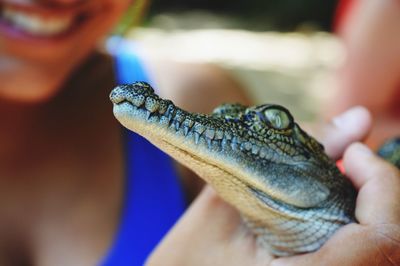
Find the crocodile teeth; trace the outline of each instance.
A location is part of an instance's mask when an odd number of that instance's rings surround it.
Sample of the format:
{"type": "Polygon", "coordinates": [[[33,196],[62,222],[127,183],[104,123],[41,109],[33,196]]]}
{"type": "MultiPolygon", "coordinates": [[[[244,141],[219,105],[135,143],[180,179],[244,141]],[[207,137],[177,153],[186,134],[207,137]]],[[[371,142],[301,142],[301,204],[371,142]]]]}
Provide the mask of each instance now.
{"type": "Polygon", "coordinates": [[[177,110],[175,116],[174,120],[175,118],[175,120],[180,122],[180,123],[184,121],[185,117],[184,113],[180,110],[177,110]]]}
{"type": "Polygon", "coordinates": [[[226,147],[228,144],[228,140],[225,138],[223,138],[221,142],[221,144],[222,148],[226,147]]]}
{"type": "Polygon", "coordinates": [[[237,143],[233,142],[232,141],[231,146],[232,150],[236,150],[240,147],[239,146],[237,143]]]}
{"type": "Polygon", "coordinates": [[[180,128],[180,122],[179,121],[175,121],[175,129],[177,132],[180,128]]]}
{"type": "Polygon", "coordinates": [[[194,125],[194,121],[189,118],[186,118],[184,122],[184,125],[190,128],[194,125]]]}
{"type": "Polygon", "coordinates": [[[167,108],[166,113],[165,111],[165,115],[170,121],[174,115],[174,114],[176,110],[176,109],[173,104],[170,104],[167,108]]]}
{"type": "Polygon", "coordinates": [[[167,115],[168,123],[168,127],[171,127],[172,123],[173,125],[174,120],[173,120],[168,116],[167,115]]]}
{"type": "Polygon", "coordinates": [[[218,140],[219,140],[223,139],[224,135],[224,132],[221,130],[216,130],[215,132],[215,136],[214,138],[218,140]]]}
{"type": "Polygon", "coordinates": [[[184,135],[187,136],[190,130],[194,124],[194,121],[189,118],[186,118],[183,123],[184,131],[184,135]]]}
{"type": "Polygon", "coordinates": [[[214,142],[216,145],[218,151],[221,151],[223,147],[222,146],[222,141],[218,140],[214,140],[214,142]]]}
{"type": "Polygon", "coordinates": [[[184,135],[187,136],[190,128],[185,125],[184,125],[183,129],[184,131],[184,135]]]}
{"type": "Polygon", "coordinates": [[[200,133],[196,132],[194,132],[195,142],[195,144],[199,144],[200,138],[200,133]]]}
{"type": "Polygon", "coordinates": [[[148,110],[146,112],[146,119],[149,120],[151,118],[152,112],[148,110]]]}
{"type": "Polygon", "coordinates": [[[232,150],[237,150],[239,147],[238,141],[237,137],[233,137],[231,141],[231,146],[232,150]]]}
{"type": "Polygon", "coordinates": [[[215,130],[213,129],[208,129],[205,131],[205,135],[208,139],[212,140],[215,136],[215,130]]]}
{"type": "Polygon", "coordinates": [[[200,134],[202,134],[205,130],[205,128],[202,124],[195,122],[194,127],[194,131],[200,134]]]}
{"type": "Polygon", "coordinates": [[[210,149],[212,146],[212,139],[206,138],[207,144],[210,149]]]}

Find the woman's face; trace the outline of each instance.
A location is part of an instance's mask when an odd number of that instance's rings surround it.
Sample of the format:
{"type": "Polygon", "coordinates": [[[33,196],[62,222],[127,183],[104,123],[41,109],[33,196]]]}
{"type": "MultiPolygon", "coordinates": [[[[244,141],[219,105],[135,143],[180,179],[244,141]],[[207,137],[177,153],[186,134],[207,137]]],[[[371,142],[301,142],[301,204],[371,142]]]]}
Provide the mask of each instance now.
{"type": "Polygon", "coordinates": [[[132,1],[133,0],[0,0],[0,97],[25,101],[40,101],[48,98],[57,92],[68,75],[94,48],[98,40],[108,32],[132,1]]]}

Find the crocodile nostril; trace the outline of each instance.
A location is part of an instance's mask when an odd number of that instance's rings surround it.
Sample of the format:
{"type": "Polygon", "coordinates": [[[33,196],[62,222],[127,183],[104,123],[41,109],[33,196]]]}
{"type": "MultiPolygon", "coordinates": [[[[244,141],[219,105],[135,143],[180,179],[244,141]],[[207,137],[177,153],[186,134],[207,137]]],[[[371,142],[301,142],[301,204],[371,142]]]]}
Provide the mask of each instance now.
{"type": "Polygon", "coordinates": [[[136,90],[139,92],[148,92],[152,94],[154,94],[154,89],[149,85],[151,84],[145,83],[147,82],[138,81],[129,86],[131,89],[136,90]]]}

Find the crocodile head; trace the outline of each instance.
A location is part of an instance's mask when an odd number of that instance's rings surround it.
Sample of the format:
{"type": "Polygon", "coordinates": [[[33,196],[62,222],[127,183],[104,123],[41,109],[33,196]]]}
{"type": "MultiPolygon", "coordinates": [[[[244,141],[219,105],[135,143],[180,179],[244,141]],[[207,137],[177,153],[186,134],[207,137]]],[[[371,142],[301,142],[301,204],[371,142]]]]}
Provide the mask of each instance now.
{"type": "Polygon", "coordinates": [[[265,244],[275,255],[290,255],[315,250],[325,242],[333,232],[341,226],[354,220],[355,192],[351,185],[341,174],[324,152],[323,146],[301,129],[286,108],[274,104],[270,104],[248,107],[237,104],[226,104],[219,107],[210,115],[187,112],[174,105],[171,101],[159,98],[148,84],[140,82],[134,84],[117,86],[109,96],[114,104],[114,115],[127,128],[138,133],[177,160],[193,170],[207,182],[211,184],[220,196],[239,210],[247,224],[259,238],[260,243],[265,244]]]}

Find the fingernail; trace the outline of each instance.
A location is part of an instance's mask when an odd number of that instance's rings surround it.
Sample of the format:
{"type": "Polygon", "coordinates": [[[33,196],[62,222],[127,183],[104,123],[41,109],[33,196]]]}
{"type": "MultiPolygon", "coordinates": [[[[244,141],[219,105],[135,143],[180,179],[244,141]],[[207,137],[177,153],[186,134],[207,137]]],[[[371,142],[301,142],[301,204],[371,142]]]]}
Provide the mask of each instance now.
{"type": "Polygon", "coordinates": [[[342,129],[344,129],[347,131],[353,131],[353,129],[357,129],[359,122],[360,117],[366,112],[365,108],[360,106],[358,106],[350,109],[338,116],[332,119],[333,124],[342,129]]]}
{"type": "Polygon", "coordinates": [[[373,151],[367,146],[361,143],[355,143],[352,145],[352,149],[356,152],[363,156],[370,156],[374,155],[373,151]]]}

